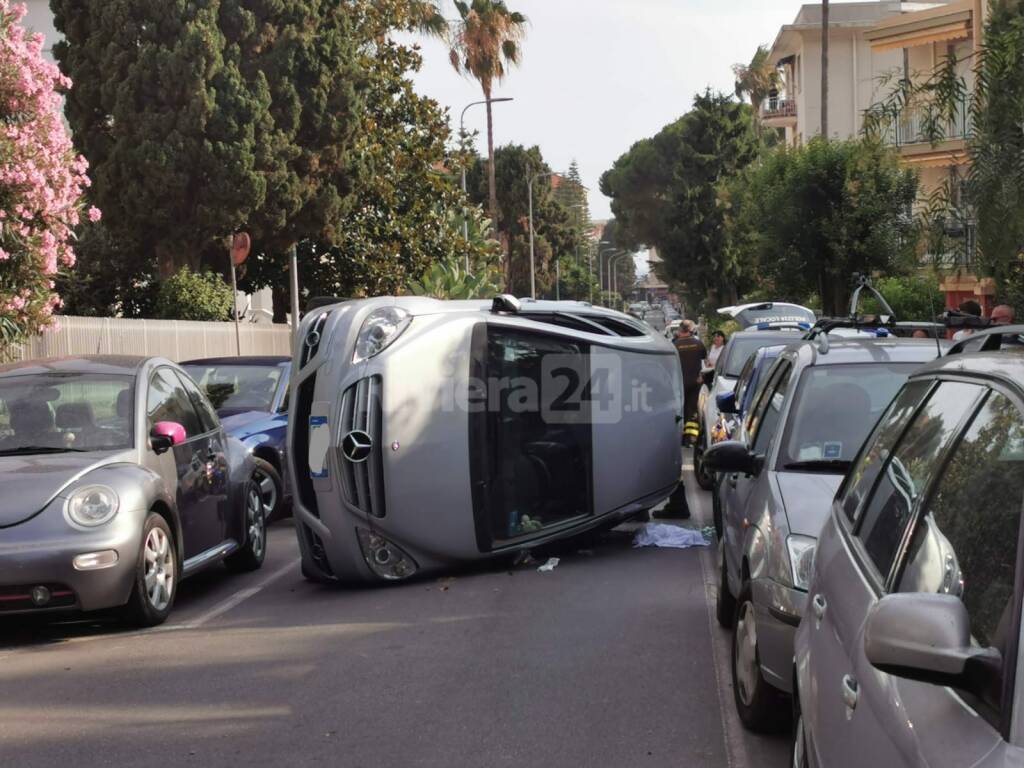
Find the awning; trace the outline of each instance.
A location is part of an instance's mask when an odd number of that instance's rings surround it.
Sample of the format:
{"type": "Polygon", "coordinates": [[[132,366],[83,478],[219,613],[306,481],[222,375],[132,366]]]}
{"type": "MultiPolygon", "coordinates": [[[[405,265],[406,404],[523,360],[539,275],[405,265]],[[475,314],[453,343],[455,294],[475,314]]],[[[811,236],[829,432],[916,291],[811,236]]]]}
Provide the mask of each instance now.
{"type": "Polygon", "coordinates": [[[957,2],[944,7],[894,16],[881,22],[867,32],[865,36],[874,51],[882,51],[928,45],[937,42],[964,40],[972,37],[972,8],[970,2],[957,2]]]}

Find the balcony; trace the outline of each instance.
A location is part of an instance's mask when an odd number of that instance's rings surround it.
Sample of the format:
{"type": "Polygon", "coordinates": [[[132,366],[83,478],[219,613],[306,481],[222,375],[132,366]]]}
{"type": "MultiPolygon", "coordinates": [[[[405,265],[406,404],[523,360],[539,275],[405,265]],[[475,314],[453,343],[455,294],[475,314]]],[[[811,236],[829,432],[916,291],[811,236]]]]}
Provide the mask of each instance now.
{"type": "Polygon", "coordinates": [[[882,138],[888,144],[898,147],[917,145],[927,145],[960,144],[971,135],[972,127],[968,110],[965,103],[961,103],[953,116],[941,115],[934,107],[930,108],[926,105],[917,105],[905,107],[887,121],[882,127],[882,138]]]}
{"type": "Polygon", "coordinates": [[[762,123],[770,127],[778,127],[795,126],[797,122],[797,105],[795,99],[782,98],[773,95],[762,105],[761,112],[762,123]]]}

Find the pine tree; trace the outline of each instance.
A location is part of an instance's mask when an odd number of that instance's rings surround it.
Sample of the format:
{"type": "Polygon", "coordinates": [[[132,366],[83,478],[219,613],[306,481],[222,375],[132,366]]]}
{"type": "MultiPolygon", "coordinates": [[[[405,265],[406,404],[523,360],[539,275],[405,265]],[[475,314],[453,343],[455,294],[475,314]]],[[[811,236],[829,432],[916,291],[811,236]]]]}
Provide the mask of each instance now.
{"type": "Polygon", "coordinates": [[[555,200],[567,209],[571,226],[582,237],[590,230],[590,217],[587,191],[583,183],[577,161],[573,159],[565,175],[556,189],[554,194],[555,200]]]}

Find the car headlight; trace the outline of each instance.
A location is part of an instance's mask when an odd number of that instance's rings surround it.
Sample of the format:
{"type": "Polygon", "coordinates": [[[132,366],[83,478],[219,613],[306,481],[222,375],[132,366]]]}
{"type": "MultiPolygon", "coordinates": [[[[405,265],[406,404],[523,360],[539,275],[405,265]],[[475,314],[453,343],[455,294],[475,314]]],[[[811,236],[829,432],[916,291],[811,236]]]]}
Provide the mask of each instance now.
{"type": "Polygon", "coordinates": [[[70,521],[80,526],[87,527],[95,527],[109,522],[117,513],[119,506],[119,497],[113,489],[107,486],[99,485],[92,485],[79,488],[67,499],[65,510],[70,521]]]}
{"type": "Polygon", "coordinates": [[[411,321],[411,315],[406,311],[397,307],[381,307],[371,312],[364,321],[358,334],[352,362],[357,363],[375,356],[392,344],[406,329],[411,321]]]}
{"type": "Polygon", "coordinates": [[[790,535],[787,539],[787,544],[792,572],[793,583],[796,588],[804,591],[808,590],[813,572],[816,547],[817,540],[811,537],[796,535],[790,535]]]}

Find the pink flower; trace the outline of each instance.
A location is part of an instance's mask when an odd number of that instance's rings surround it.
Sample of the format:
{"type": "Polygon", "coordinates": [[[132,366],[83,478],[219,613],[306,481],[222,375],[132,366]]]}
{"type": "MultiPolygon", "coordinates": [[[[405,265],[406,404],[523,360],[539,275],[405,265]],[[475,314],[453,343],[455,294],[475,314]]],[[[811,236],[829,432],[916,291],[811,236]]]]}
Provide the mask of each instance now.
{"type": "Polygon", "coordinates": [[[87,215],[90,221],[94,223],[98,222],[102,219],[102,214],[100,210],[94,206],[92,206],[87,210],[87,215]]]}

